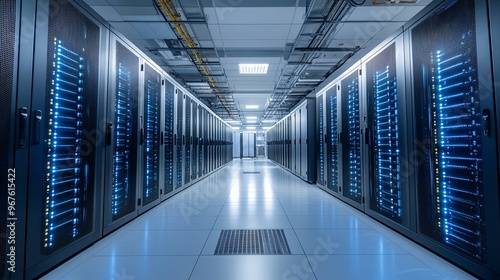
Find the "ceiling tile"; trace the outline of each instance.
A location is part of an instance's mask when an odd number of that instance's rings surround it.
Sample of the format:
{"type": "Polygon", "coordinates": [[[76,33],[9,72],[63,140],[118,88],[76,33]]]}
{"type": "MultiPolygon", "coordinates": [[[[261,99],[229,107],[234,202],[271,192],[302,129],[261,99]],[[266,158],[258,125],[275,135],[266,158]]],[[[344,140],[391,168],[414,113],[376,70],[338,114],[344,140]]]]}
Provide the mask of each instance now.
{"type": "Polygon", "coordinates": [[[393,6],[395,5],[385,6],[381,5],[379,6],[367,6],[355,7],[352,11],[350,15],[345,19],[348,21],[389,21],[405,7],[399,6],[393,6]]]}
{"type": "Polygon", "coordinates": [[[117,11],[111,6],[92,6],[90,7],[106,20],[109,21],[123,21],[123,19],[117,11]]]}
{"type": "Polygon", "coordinates": [[[156,35],[157,38],[166,39],[177,39],[176,35],[173,32],[173,31],[168,23],[164,22],[160,23],[150,23],[148,24],[152,30],[153,30],[156,35]]]}
{"type": "Polygon", "coordinates": [[[293,21],[294,24],[302,24],[304,20],[305,15],[305,11],[306,11],[305,7],[298,7],[295,9],[295,13],[293,21]]]}
{"type": "Polygon", "coordinates": [[[358,45],[362,45],[371,38],[378,33],[384,28],[387,23],[375,22],[370,22],[368,23],[344,23],[340,25],[338,31],[334,34],[334,39],[347,39],[354,40],[358,45]]]}
{"type": "Polygon", "coordinates": [[[213,40],[221,40],[222,38],[222,36],[218,25],[215,25],[209,24],[208,27],[213,40]]]}
{"type": "Polygon", "coordinates": [[[295,40],[299,34],[302,27],[302,24],[295,24],[291,25],[288,36],[288,40],[295,40]]]}
{"type": "Polygon", "coordinates": [[[372,39],[380,40],[384,40],[388,38],[389,36],[394,34],[399,29],[403,26],[403,23],[388,23],[385,27],[380,30],[372,39]]]}
{"type": "Polygon", "coordinates": [[[224,40],[223,43],[225,48],[254,48],[252,47],[261,48],[282,48],[285,46],[286,42],[285,40],[257,40],[259,41],[253,40],[224,40]]]}
{"type": "Polygon", "coordinates": [[[141,39],[142,37],[141,35],[130,23],[126,22],[115,22],[111,24],[114,27],[127,38],[130,40],[137,39],[141,39]]]}
{"type": "Polygon", "coordinates": [[[410,7],[405,7],[402,11],[393,18],[392,21],[405,21],[405,22],[409,20],[426,6],[408,6],[410,7]]]}
{"type": "Polygon", "coordinates": [[[84,2],[90,6],[96,5],[105,6],[110,4],[105,0],[84,0],[84,2]]]}
{"type": "Polygon", "coordinates": [[[151,5],[147,5],[149,6],[115,6],[116,11],[121,14],[124,15],[157,15],[158,13],[155,8],[151,5]]]}
{"type": "Polygon", "coordinates": [[[264,8],[260,7],[216,7],[214,10],[219,24],[268,24],[290,24],[293,20],[295,13],[295,7],[268,7],[264,8]]]}
{"type": "Polygon", "coordinates": [[[221,25],[220,28],[222,35],[222,39],[236,40],[243,39],[251,40],[272,39],[287,39],[287,35],[289,30],[289,25],[221,25]]]}
{"type": "Polygon", "coordinates": [[[149,23],[135,22],[131,23],[131,24],[136,31],[140,34],[142,38],[147,39],[156,39],[158,38],[156,34],[150,26],[149,23]]]}

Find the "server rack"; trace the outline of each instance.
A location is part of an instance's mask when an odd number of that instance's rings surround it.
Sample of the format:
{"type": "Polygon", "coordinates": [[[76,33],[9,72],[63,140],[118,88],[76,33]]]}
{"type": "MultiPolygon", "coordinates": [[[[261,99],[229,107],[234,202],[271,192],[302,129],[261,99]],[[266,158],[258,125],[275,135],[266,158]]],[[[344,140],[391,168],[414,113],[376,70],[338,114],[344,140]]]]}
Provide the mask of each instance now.
{"type": "Polygon", "coordinates": [[[47,25],[37,25],[36,34],[35,60],[33,82],[32,109],[35,115],[32,144],[30,148],[28,202],[28,212],[27,231],[31,233],[26,238],[26,278],[31,279],[55,264],[84,248],[99,238],[102,226],[102,211],[103,159],[104,151],[93,132],[100,130],[98,122],[104,118],[104,91],[107,55],[107,31],[96,19],[96,15],[90,16],[79,7],[67,1],[57,1],[37,1],[37,19],[49,21],[47,25]],[[58,10],[49,9],[49,5],[57,5],[58,10]]]}
{"type": "Polygon", "coordinates": [[[203,175],[204,152],[204,129],[206,118],[206,111],[203,107],[199,106],[199,112],[198,133],[198,164],[197,177],[201,178],[203,175]]]}
{"type": "Polygon", "coordinates": [[[184,123],[183,121],[184,126],[182,143],[184,147],[183,151],[184,157],[183,155],[184,164],[183,162],[184,168],[184,184],[186,185],[191,182],[191,164],[192,138],[191,134],[192,118],[192,104],[191,99],[188,95],[184,94],[183,99],[184,99],[183,103],[184,109],[184,123]]]}
{"type": "Polygon", "coordinates": [[[175,118],[175,87],[170,81],[165,81],[164,97],[163,107],[164,115],[163,119],[164,123],[163,128],[164,128],[163,133],[164,140],[163,151],[163,181],[164,179],[163,191],[164,197],[170,196],[174,190],[174,183],[175,179],[174,164],[175,159],[174,155],[175,147],[174,143],[175,141],[175,132],[174,128],[175,118]]]}
{"type": "Polygon", "coordinates": [[[140,132],[140,142],[142,153],[142,183],[141,196],[138,204],[141,205],[140,212],[144,212],[159,203],[160,193],[160,156],[161,134],[161,109],[162,87],[161,83],[162,77],[160,73],[147,63],[142,64],[143,80],[143,92],[142,106],[143,110],[141,114],[142,118],[140,132]]]}
{"type": "Polygon", "coordinates": [[[300,119],[300,130],[299,141],[300,149],[299,147],[300,155],[300,177],[307,181],[308,169],[308,162],[307,145],[308,147],[307,138],[307,133],[309,129],[307,125],[307,110],[308,112],[307,103],[299,109],[300,119]]]}
{"type": "Polygon", "coordinates": [[[32,117],[30,104],[31,83],[22,78],[18,80],[17,73],[22,73],[31,77],[32,70],[33,36],[19,36],[20,26],[34,27],[34,17],[35,5],[31,2],[15,0],[0,1],[0,29],[2,33],[0,37],[0,101],[2,105],[0,112],[0,129],[4,134],[0,140],[0,167],[2,171],[1,177],[3,186],[0,196],[0,237],[0,254],[0,279],[23,279],[24,273],[25,239],[27,184],[28,170],[27,166],[30,141],[29,121],[32,117]],[[13,231],[12,222],[15,226],[15,245],[10,238],[13,231]],[[14,209],[8,209],[15,201],[14,209]]]}
{"type": "Polygon", "coordinates": [[[287,166],[289,170],[292,170],[294,158],[293,153],[293,140],[292,135],[293,131],[292,124],[292,118],[293,117],[289,116],[287,118],[287,127],[288,133],[287,131],[288,147],[288,155],[289,159],[287,163],[287,166]]]}
{"type": "Polygon", "coordinates": [[[418,217],[417,226],[418,233],[425,237],[422,242],[463,266],[474,271],[485,278],[497,278],[499,274],[499,261],[498,188],[498,180],[497,135],[495,121],[494,95],[492,90],[490,49],[488,43],[488,34],[483,30],[488,30],[486,1],[448,1],[411,27],[408,37],[411,48],[410,52],[415,122],[415,137],[414,148],[425,151],[423,161],[416,167],[417,171],[415,178],[418,217]],[[451,30],[444,26],[455,26],[451,30]]]}
{"type": "Polygon", "coordinates": [[[325,121],[324,117],[325,113],[324,114],[325,108],[324,95],[320,95],[322,96],[317,97],[316,102],[317,116],[316,114],[317,135],[318,139],[317,146],[317,152],[314,154],[317,154],[317,183],[320,187],[324,187],[326,183],[325,176],[325,166],[326,144],[325,121]]]}
{"type": "Polygon", "coordinates": [[[209,165],[209,159],[210,153],[209,155],[209,150],[210,144],[209,146],[210,141],[209,134],[209,127],[210,123],[209,123],[211,116],[208,112],[204,112],[203,133],[203,175],[207,174],[208,173],[209,165]]]}
{"type": "Polygon", "coordinates": [[[395,40],[390,42],[381,50],[370,58],[363,66],[363,70],[365,81],[366,103],[367,101],[366,111],[367,127],[364,144],[364,155],[367,159],[366,178],[365,182],[368,182],[366,193],[370,196],[367,202],[367,212],[382,221],[388,223],[393,222],[392,226],[401,225],[408,230],[411,226],[410,219],[409,185],[407,165],[402,165],[408,157],[406,150],[407,137],[404,128],[407,123],[407,117],[405,87],[403,44],[402,36],[398,36],[395,40]]]}
{"type": "Polygon", "coordinates": [[[361,181],[362,175],[361,164],[362,166],[361,151],[361,131],[362,125],[360,111],[360,71],[357,69],[342,80],[340,84],[340,93],[342,97],[341,104],[341,111],[343,117],[341,133],[342,134],[343,152],[342,163],[344,167],[343,173],[343,181],[342,198],[347,202],[358,208],[362,208],[363,203],[363,191],[361,181]]]}
{"type": "Polygon", "coordinates": [[[174,141],[175,151],[175,163],[174,167],[175,181],[175,189],[181,188],[184,184],[183,167],[184,169],[183,160],[183,113],[183,92],[179,88],[175,88],[175,108],[174,112],[176,117],[176,121],[174,125],[175,129],[174,141]]]}
{"type": "Polygon", "coordinates": [[[137,215],[136,206],[138,185],[137,178],[138,169],[137,162],[138,156],[136,150],[139,141],[138,125],[138,101],[141,97],[139,93],[139,56],[126,46],[124,42],[113,35],[110,46],[111,51],[108,90],[108,97],[106,135],[106,165],[105,170],[108,175],[105,179],[103,231],[105,235],[133,218],[137,215]]]}
{"type": "Polygon", "coordinates": [[[191,171],[191,176],[192,180],[196,180],[198,178],[197,174],[198,168],[198,118],[198,109],[199,105],[195,102],[193,102],[192,107],[192,124],[193,122],[192,129],[192,149],[191,164],[192,162],[191,171]]]}
{"type": "Polygon", "coordinates": [[[301,169],[301,152],[300,154],[301,149],[301,145],[300,136],[301,136],[300,131],[300,113],[301,112],[297,111],[293,113],[294,119],[294,125],[295,131],[294,138],[295,146],[294,144],[295,150],[294,173],[296,174],[300,174],[301,172],[300,167],[301,169]]]}
{"type": "Polygon", "coordinates": [[[340,103],[340,95],[338,92],[340,85],[335,85],[325,92],[326,103],[326,111],[327,139],[326,143],[327,147],[326,149],[327,155],[327,182],[326,187],[329,192],[336,196],[338,196],[341,190],[342,180],[343,178],[341,160],[342,158],[341,127],[340,103]]]}

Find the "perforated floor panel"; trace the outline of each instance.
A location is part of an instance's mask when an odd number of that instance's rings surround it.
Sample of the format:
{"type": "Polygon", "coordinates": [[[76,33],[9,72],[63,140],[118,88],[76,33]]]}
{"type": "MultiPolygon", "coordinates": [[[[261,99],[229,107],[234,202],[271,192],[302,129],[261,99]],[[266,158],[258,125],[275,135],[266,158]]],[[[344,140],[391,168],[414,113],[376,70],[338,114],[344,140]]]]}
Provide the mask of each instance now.
{"type": "Polygon", "coordinates": [[[243,174],[260,174],[260,172],[245,171],[244,170],[243,174]]]}
{"type": "Polygon", "coordinates": [[[265,229],[255,230],[247,229],[245,230],[241,229],[239,230],[222,230],[219,239],[214,255],[278,255],[291,254],[289,246],[285,235],[283,229],[265,229]]]}

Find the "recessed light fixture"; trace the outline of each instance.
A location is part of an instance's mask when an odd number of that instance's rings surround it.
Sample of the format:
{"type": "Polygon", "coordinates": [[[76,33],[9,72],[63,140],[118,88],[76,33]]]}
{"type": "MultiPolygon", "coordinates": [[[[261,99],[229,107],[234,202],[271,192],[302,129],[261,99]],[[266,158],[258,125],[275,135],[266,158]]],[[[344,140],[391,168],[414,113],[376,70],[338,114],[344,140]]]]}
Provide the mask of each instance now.
{"type": "Polygon", "coordinates": [[[262,127],[262,129],[267,130],[271,128],[272,127],[262,127]]]}
{"type": "Polygon", "coordinates": [[[225,121],[228,123],[239,123],[242,121],[230,120],[225,121]]]}
{"type": "Polygon", "coordinates": [[[256,128],[255,126],[247,126],[246,129],[253,130],[257,129],[256,128]]]}
{"type": "Polygon", "coordinates": [[[239,68],[239,73],[242,74],[267,74],[268,70],[269,64],[238,64],[239,68]]]}
{"type": "Polygon", "coordinates": [[[249,119],[257,119],[257,117],[255,116],[249,116],[245,118],[249,119]]]}
{"type": "Polygon", "coordinates": [[[233,130],[239,130],[241,128],[239,127],[232,127],[233,130]]]}
{"type": "Polygon", "coordinates": [[[276,122],[276,120],[262,120],[262,123],[272,123],[276,122]]]}
{"type": "Polygon", "coordinates": [[[259,105],[246,105],[246,107],[245,105],[246,109],[258,109],[259,107],[259,105]]]}
{"type": "Polygon", "coordinates": [[[255,123],[258,121],[254,120],[247,120],[247,123],[255,123]]]}

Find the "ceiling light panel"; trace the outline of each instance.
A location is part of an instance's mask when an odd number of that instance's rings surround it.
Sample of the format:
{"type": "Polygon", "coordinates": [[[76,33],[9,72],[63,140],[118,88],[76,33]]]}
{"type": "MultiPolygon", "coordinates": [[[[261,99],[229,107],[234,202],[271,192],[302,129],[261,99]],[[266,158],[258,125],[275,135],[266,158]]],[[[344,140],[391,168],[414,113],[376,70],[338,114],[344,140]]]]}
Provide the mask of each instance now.
{"type": "Polygon", "coordinates": [[[246,105],[245,108],[248,109],[258,109],[259,107],[259,105],[246,105]]]}
{"type": "Polygon", "coordinates": [[[257,117],[255,116],[248,116],[245,118],[250,119],[257,119],[257,117]]]}
{"type": "Polygon", "coordinates": [[[239,72],[241,74],[267,74],[268,70],[269,64],[238,64],[239,72]]]}

